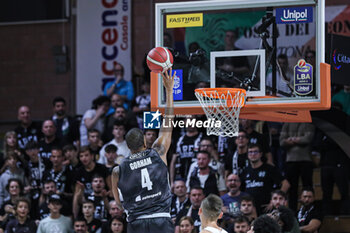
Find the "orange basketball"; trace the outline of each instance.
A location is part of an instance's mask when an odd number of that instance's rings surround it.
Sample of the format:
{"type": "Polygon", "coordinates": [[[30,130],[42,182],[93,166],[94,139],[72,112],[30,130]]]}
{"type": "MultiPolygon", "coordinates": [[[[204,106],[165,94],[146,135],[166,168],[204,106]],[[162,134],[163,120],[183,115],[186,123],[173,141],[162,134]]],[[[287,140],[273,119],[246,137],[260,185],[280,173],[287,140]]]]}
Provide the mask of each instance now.
{"type": "Polygon", "coordinates": [[[155,73],[159,73],[167,71],[168,69],[172,67],[173,63],[173,58],[172,54],[167,48],[163,47],[156,47],[151,50],[150,51],[147,56],[147,64],[150,70],[155,73]]]}

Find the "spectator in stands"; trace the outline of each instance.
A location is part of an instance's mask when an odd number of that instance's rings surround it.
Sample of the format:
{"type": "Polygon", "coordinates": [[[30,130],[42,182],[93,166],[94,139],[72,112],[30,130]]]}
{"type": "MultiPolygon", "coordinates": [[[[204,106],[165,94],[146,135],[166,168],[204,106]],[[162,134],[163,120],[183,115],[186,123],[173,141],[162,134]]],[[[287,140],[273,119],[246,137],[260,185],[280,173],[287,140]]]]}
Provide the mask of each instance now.
{"type": "Polygon", "coordinates": [[[126,219],[126,215],[123,210],[121,206],[118,206],[115,200],[111,200],[109,203],[109,209],[108,207],[109,214],[107,223],[105,220],[102,224],[101,231],[102,232],[109,232],[110,228],[111,219],[115,218],[119,218],[126,219]]]}
{"type": "Polygon", "coordinates": [[[180,219],[179,226],[179,233],[197,233],[196,228],[194,226],[194,222],[192,218],[188,216],[184,216],[180,219]]]}
{"type": "Polygon", "coordinates": [[[66,100],[62,97],[55,97],[52,102],[53,106],[53,111],[54,113],[51,119],[52,119],[55,124],[57,130],[56,131],[56,136],[62,143],[62,145],[71,144],[73,144],[78,145],[79,139],[79,123],[72,117],[67,115],[66,112],[66,100]]]}
{"type": "Polygon", "coordinates": [[[134,90],[133,85],[131,81],[126,81],[124,78],[124,67],[120,63],[116,63],[114,70],[115,80],[107,83],[106,84],[104,88],[104,95],[109,96],[109,97],[114,93],[119,94],[123,100],[124,100],[127,105],[127,108],[129,108],[132,101],[133,101],[134,97],[134,90]]]}
{"type": "MultiPolygon", "coordinates": [[[[216,171],[217,171],[220,176],[224,177],[224,164],[218,161],[218,155],[217,151],[214,146],[214,144],[210,138],[208,137],[203,137],[200,142],[199,145],[199,151],[205,151],[209,153],[210,157],[209,167],[216,171]]],[[[187,180],[188,181],[191,175],[195,169],[198,169],[198,165],[197,161],[192,163],[189,169],[187,180]]]]}
{"type": "Polygon", "coordinates": [[[107,193],[105,181],[103,177],[97,173],[97,174],[94,175],[92,179],[92,184],[91,182],[93,192],[88,195],[85,195],[85,199],[88,199],[93,201],[95,205],[95,210],[94,217],[101,220],[107,220],[108,209],[109,205],[108,198],[109,190],[107,193]]]}
{"type": "Polygon", "coordinates": [[[294,216],[294,212],[287,207],[288,202],[287,197],[287,196],[283,191],[279,190],[274,190],[271,194],[271,198],[270,203],[266,211],[268,214],[272,213],[272,215],[281,220],[281,224],[280,225],[284,233],[285,232],[296,233],[300,233],[298,221],[297,220],[294,216]]]}
{"type": "Polygon", "coordinates": [[[56,184],[53,180],[47,180],[43,182],[43,183],[41,195],[39,201],[39,219],[43,219],[49,216],[49,212],[50,212],[48,208],[49,198],[51,195],[56,194],[57,191],[56,184]]]}
{"type": "Polygon", "coordinates": [[[150,85],[148,82],[144,82],[141,86],[142,94],[137,96],[133,104],[133,108],[132,110],[135,115],[136,115],[138,126],[139,128],[143,129],[143,112],[146,111],[150,111],[150,105],[151,101],[150,94],[150,85]]]}
{"type": "Polygon", "coordinates": [[[102,224],[101,220],[97,219],[94,217],[95,207],[94,203],[92,200],[86,199],[88,200],[83,201],[82,206],[82,212],[85,220],[86,220],[88,228],[88,232],[91,233],[100,233],[102,224]]]}
{"type": "MultiPolygon", "coordinates": [[[[202,151],[206,151],[210,154],[211,162],[212,165],[215,170],[215,163],[216,165],[219,161],[219,158],[218,153],[213,142],[212,138],[206,136],[201,139],[199,145],[199,150],[202,151]]],[[[216,168],[217,170],[219,169],[217,168],[216,168]]]]}
{"type": "Polygon", "coordinates": [[[21,181],[17,179],[13,178],[12,178],[8,180],[8,185],[7,183],[6,189],[9,194],[9,195],[8,199],[5,199],[5,200],[1,206],[0,212],[0,216],[1,222],[5,225],[10,219],[14,218],[14,217],[16,213],[15,204],[16,206],[16,200],[22,196],[23,194],[23,186],[21,181]]]}
{"type": "Polygon", "coordinates": [[[126,233],[127,225],[127,223],[124,218],[120,217],[113,217],[110,222],[110,232],[113,233],[126,233]]]}
{"type": "Polygon", "coordinates": [[[315,204],[314,201],[314,193],[313,189],[307,188],[303,188],[301,195],[300,202],[301,202],[301,206],[298,212],[297,211],[297,216],[301,232],[317,232],[321,225],[323,218],[323,216],[321,212],[315,204]]]}
{"type": "Polygon", "coordinates": [[[189,180],[187,180],[188,193],[191,188],[197,186],[202,186],[205,196],[207,196],[210,194],[222,195],[225,194],[226,190],[224,178],[217,171],[213,169],[209,166],[210,156],[208,152],[204,151],[197,151],[196,155],[198,167],[194,169],[190,176],[189,180]]]}
{"type": "Polygon", "coordinates": [[[23,149],[19,148],[19,146],[17,140],[17,134],[13,131],[9,131],[5,133],[4,141],[3,156],[2,156],[0,152],[0,174],[4,172],[6,169],[6,165],[4,164],[5,160],[8,156],[8,154],[14,154],[18,157],[18,162],[17,166],[20,168],[24,169],[25,168],[27,163],[25,155],[22,153],[23,149]]]}
{"type": "Polygon", "coordinates": [[[186,133],[177,140],[176,145],[176,153],[172,157],[170,168],[170,181],[172,185],[175,179],[182,179],[186,180],[188,175],[189,169],[191,164],[196,161],[195,153],[194,152],[198,151],[199,147],[199,143],[202,137],[202,133],[200,133],[196,127],[189,126],[185,129],[186,133]]]}
{"type": "Polygon", "coordinates": [[[52,180],[56,183],[56,187],[57,189],[56,193],[66,197],[72,197],[72,175],[67,167],[63,164],[64,160],[62,149],[58,147],[52,147],[51,153],[50,160],[52,164],[52,168],[45,171],[43,177],[44,180],[52,180]]]}
{"type": "Polygon", "coordinates": [[[113,132],[114,122],[117,120],[123,122],[125,130],[127,131],[131,129],[132,128],[137,128],[138,126],[136,118],[132,113],[128,112],[127,111],[123,106],[118,106],[115,108],[115,112],[107,117],[106,122],[104,133],[103,132],[102,138],[105,143],[113,139],[113,132]]]}
{"type": "Polygon", "coordinates": [[[75,172],[78,167],[82,166],[82,165],[78,158],[78,153],[77,149],[74,145],[70,144],[64,146],[62,150],[65,158],[65,162],[63,162],[67,165],[67,169],[75,176],[75,172]]]}
{"type": "Polygon", "coordinates": [[[117,153],[116,153],[118,149],[115,145],[111,144],[110,144],[105,147],[105,152],[106,162],[105,166],[106,166],[109,172],[109,174],[111,174],[114,167],[120,165],[120,164],[125,157],[121,155],[117,155],[117,153]]]}
{"type": "Polygon", "coordinates": [[[177,215],[183,208],[187,208],[192,204],[187,196],[187,191],[186,186],[184,180],[176,180],[174,183],[174,192],[172,198],[170,215],[171,214],[172,221],[175,222],[177,215]]]}
{"type": "Polygon", "coordinates": [[[74,233],[88,233],[87,223],[85,219],[83,217],[79,217],[79,218],[74,219],[73,228],[74,226],[74,233]]]}
{"type": "Polygon", "coordinates": [[[247,153],[248,151],[248,144],[249,140],[245,131],[241,130],[238,132],[238,136],[235,139],[236,150],[235,150],[233,154],[227,154],[225,158],[225,177],[232,173],[232,174],[241,175],[244,169],[245,168],[249,166],[249,162],[247,153]]]}
{"type": "Polygon", "coordinates": [[[251,229],[247,232],[250,233],[281,233],[281,229],[277,222],[273,219],[270,217],[266,215],[263,215],[259,217],[253,222],[251,229]]]}
{"type": "MultiPolygon", "coordinates": [[[[21,148],[19,148],[19,145],[17,139],[17,135],[15,131],[9,131],[5,133],[4,139],[4,143],[3,152],[4,158],[6,158],[8,153],[10,152],[14,152],[19,157],[23,156],[22,155],[21,152],[21,148]]],[[[2,161],[1,165],[0,163],[0,169],[2,166],[4,161],[2,161]]],[[[22,162],[25,159],[21,159],[22,162]]]]}
{"type": "Polygon", "coordinates": [[[38,209],[39,205],[39,200],[41,192],[43,181],[44,171],[51,166],[51,162],[47,159],[39,157],[39,146],[37,142],[33,141],[29,141],[26,146],[25,151],[29,158],[28,164],[27,164],[25,172],[26,176],[28,179],[28,186],[24,188],[28,190],[30,195],[32,208],[31,209],[32,213],[35,213],[35,218],[37,218],[38,209]]]}
{"type": "Polygon", "coordinates": [[[105,115],[109,116],[114,113],[117,107],[120,106],[124,106],[122,107],[127,108],[127,106],[122,98],[119,94],[114,94],[116,93],[112,94],[111,99],[111,105],[109,110],[107,114],[105,115]]]}
{"type": "Polygon", "coordinates": [[[273,159],[272,155],[267,138],[262,135],[262,134],[258,132],[253,128],[254,126],[254,121],[247,119],[240,119],[240,123],[242,126],[243,130],[245,130],[247,134],[247,136],[249,140],[249,144],[257,144],[261,146],[263,154],[263,162],[266,162],[272,165],[274,165],[273,163],[273,159]]]}
{"type": "MultiPolygon", "coordinates": [[[[49,216],[50,212],[50,210],[48,206],[49,204],[50,195],[57,194],[58,190],[57,191],[56,183],[52,180],[45,180],[43,183],[42,193],[39,200],[39,205],[38,209],[39,211],[36,215],[36,219],[40,219],[41,220],[49,216]]],[[[60,196],[62,205],[62,210],[61,208],[60,213],[66,216],[71,216],[72,210],[72,208],[71,199],[65,199],[60,196]]]]}
{"type": "Polygon", "coordinates": [[[80,207],[81,203],[85,200],[90,200],[95,203],[94,204],[95,207],[94,218],[101,220],[106,220],[107,218],[107,214],[109,205],[108,198],[108,193],[105,188],[105,182],[103,177],[97,173],[93,176],[92,181],[92,186],[93,192],[89,194],[84,195],[84,191],[82,186],[77,186],[81,188],[76,192],[76,195],[73,202],[74,214],[77,218],[80,207]]]}
{"type": "Polygon", "coordinates": [[[201,221],[201,229],[202,227],[201,233],[209,233],[214,232],[226,233],[228,232],[218,226],[217,220],[221,218],[223,214],[222,209],[223,205],[222,201],[219,196],[218,196],[214,194],[211,194],[208,196],[202,201],[199,213],[201,221]]]}
{"type": "Polygon", "coordinates": [[[287,155],[286,160],[286,177],[289,182],[291,186],[290,189],[289,206],[294,212],[297,208],[298,191],[299,177],[301,177],[303,187],[312,187],[313,183],[312,180],[313,168],[313,164],[311,156],[311,143],[314,137],[315,127],[310,123],[285,123],[282,128],[280,139],[280,143],[286,150],[287,155]]]}
{"type": "MultiPolygon", "coordinates": [[[[102,138],[104,142],[107,142],[113,139],[113,131],[114,123],[116,120],[120,121],[124,123],[124,126],[128,125],[129,121],[128,123],[126,119],[127,113],[125,107],[121,106],[116,106],[115,109],[114,113],[110,115],[106,118],[106,123],[104,133],[102,136],[102,138]]],[[[128,126],[127,128],[129,128],[128,126]]]]}
{"type": "Polygon", "coordinates": [[[105,150],[106,146],[110,145],[110,144],[114,145],[118,148],[117,153],[118,156],[128,157],[131,153],[130,150],[127,145],[125,139],[126,130],[125,127],[124,122],[117,120],[114,122],[113,129],[113,133],[114,139],[104,145],[100,151],[100,159],[97,161],[102,164],[106,164],[105,150]]]}
{"type": "Polygon", "coordinates": [[[94,174],[97,173],[103,176],[109,189],[111,188],[111,182],[110,177],[108,173],[108,169],[103,165],[95,162],[94,157],[89,148],[89,147],[84,146],[86,147],[81,147],[79,154],[79,158],[83,166],[77,169],[76,174],[75,181],[76,179],[75,193],[79,189],[84,188],[84,194],[88,194],[93,192],[91,183],[94,174]]]}
{"type": "Polygon", "coordinates": [[[30,201],[26,198],[21,197],[23,198],[18,198],[14,207],[15,213],[15,218],[11,219],[7,224],[6,229],[6,233],[13,233],[36,232],[37,228],[37,226],[33,220],[31,220],[29,215],[30,209],[30,201]]]}
{"type": "Polygon", "coordinates": [[[200,231],[201,223],[200,218],[198,212],[202,201],[205,197],[203,190],[201,187],[193,187],[190,192],[190,196],[191,206],[187,208],[183,208],[179,213],[177,216],[175,225],[176,225],[175,229],[175,233],[179,233],[179,228],[180,219],[184,216],[189,216],[193,219],[195,227],[198,233],[200,231]]]}
{"type": "Polygon", "coordinates": [[[103,133],[105,126],[105,116],[108,111],[110,104],[110,100],[108,97],[104,96],[99,96],[93,100],[92,104],[92,108],[86,111],[83,116],[80,126],[80,146],[84,146],[88,145],[88,130],[95,129],[96,129],[101,133],[103,133]]]}
{"type": "Polygon", "coordinates": [[[121,217],[125,217],[125,214],[123,209],[118,206],[115,200],[111,200],[109,203],[109,218],[112,218],[117,216],[121,217]]]}
{"type": "Polygon", "coordinates": [[[241,200],[240,211],[249,221],[249,225],[257,218],[256,209],[254,204],[254,200],[253,197],[248,194],[249,195],[242,196],[241,200]]]}
{"type": "Polygon", "coordinates": [[[222,198],[224,207],[223,206],[224,217],[226,213],[227,214],[235,215],[240,212],[240,208],[241,200],[242,196],[247,195],[246,193],[240,191],[241,183],[241,181],[238,175],[234,174],[230,174],[226,179],[226,186],[229,191],[221,197],[222,198]]]}
{"type": "Polygon", "coordinates": [[[258,214],[262,213],[263,209],[269,202],[270,198],[270,193],[273,191],[271,190],[280,188],[282,191],[287,192],[290,185],[286,179],[281,175],[277,168],[267,163],[263,163],[261,159],[263,154],[258,144],[250,144],[248,148],[248,158],[250,162],[250,167],[245,168],[240,179],[244,180],[245,191],[254,197],[258,214]]]}
{"type": "Polygon", "coordinates": [[[250,227],[249,221],[248,218],[243,215],[238,215],[235,219],[234,221],[233,230],[228,230],[228,232],[237,233],[247,233],[250,227]]]}
{"type": "Polygon", "coordinates": [[[67,217],[60,214],[60,209],[62,208],[62,204],[60,196],[56,194],[54,194],[50,196],[48,206],[50,210],[50,215],[42,220],[41,220],[39,225],[38,228],[37,233],[45,233],[50,232],[54,229],[58,232],[73,232],[71,219],[67,217]]]}
{"type": "Polygon", "coordinates": [[[100,158],[100,154],[99,154],[101,149],[103,145],[103,141],[102,143],[100,132],[96,129],[92,129],[88,131],[88,145],[91,151],[94,156],[94,160],[96,161],[100,158]]]}
{"type": "Polygon", "coordinates": [[[51,120],[45,120],[43,123],[42,128],[42,132],[44,136],[39,142],[39,146],[40,150],[39,155],[40,157],[49,159],[51,155],[51,151],[53,147],[60,147],[62,146],[62,142],[56,136],[56,127],[53,121],[51,120]]]}
{"type": "Polygon", "coordinates": [[[154,143],[158,136],[158,131],[153,129],[145,129],[144,132],[145,140],[147,149],[148,148],[152,148],[153,143],[154,143]]]}
{"type": "Polygon", "coordinates": [[[4,165],[6,169],[1,175],[0,178],[0,207],[6,201],[10,198],[10,194],[6,188],[11,178],[16,178],[20,180],[21,184],[25,186],[28,184],[27,179],[23,170],[17,167],[18,158],[17,155],[12,152],[13,153],[9,153],[4,165]]]}
{"type": "Polygon", "coordinates": [[[38,141],[40,140],[42,135],[41,132],[41,123],[33,121],[32,122],[30,108],[27,106],[20,106],[18,110],[18,116],[19,124],[14,130],[17,134],[18,143],[20,148],[24,149],[27,143],[31,140],[38,141]]]}

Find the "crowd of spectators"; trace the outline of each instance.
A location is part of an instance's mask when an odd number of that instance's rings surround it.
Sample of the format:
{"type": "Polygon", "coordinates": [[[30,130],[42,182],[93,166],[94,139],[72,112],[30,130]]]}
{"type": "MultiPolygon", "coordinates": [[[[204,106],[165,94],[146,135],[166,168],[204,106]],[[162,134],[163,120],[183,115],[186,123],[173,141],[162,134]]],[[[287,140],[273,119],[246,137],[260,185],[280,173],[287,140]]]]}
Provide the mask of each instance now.
{"type": "MultiPolygon", "coordinates": [[[[171,217],[176,227],[174,232],[200,232],[201,220],[198,213],[203,199],[211,193],[220,196],[223,202],[223,216],[219,222],[220,226],[229,232],[246,233],[253,223],[255,231],[259,233],[259,221],[254,225],[254,221],[260,216],[268,216],[277,222],[282,232],[315,232],[320,228],[323,214],[331,214],[331,190],[335,182],[340,189],[342,205],[346,213],[349,199],[348,186],[349,159],[338,144],[328,135],[318,129],[311,123],[283,123],[259,122],[241,119],[241,126],[237,138],[207,137],[204,128],[191,127],[174,129],[171,148],[168,154],[170,179],[173,196],[171,208],[171,217]],[[317,166],[321,167],[323,198],[322,206],[315,205],[315,193],[313,187],[313,169],[317,166]],[[298,185],[300,177],[303,185],[298,185]],[[320,164],[316,163],[317,158],[321,160],[320,164]]],[[[111,192],[111,173],[113,168],[121,163],[130,153],[123,136],[133,127],[143,128],[142,112],[150,110],[149,82],[142,84],[142,91],[135,98],[132,84],[123,79],[123,68],[119,63],[115,70],[116,80],[105,87],[104,94],[95,98],[92,102],[92,107],[80,118],[69,116],[66,111],[67,101],[61,97],[54,98],[52,102],[53,114],[42,122],[34,121],[31,116],[30,106],[19,106],[18,111],[18,126],[11,131],[5,133],[3,140],[4,144],[0,158],[0,232],[51,232],[46,229],[60,229],[64,232],[126,232],[126,213],[116,205],[111,192]]],[[[145,145],[150,148],[157,137],[158,131],[144,128],[145,145]]],[[[344,111],[344,96],[349,93],[346,86],[342,92],[334,97],[336,103],[341,102],[344,111]]],[[[195,119],[203,119],[201,115],[195,119]]]]}

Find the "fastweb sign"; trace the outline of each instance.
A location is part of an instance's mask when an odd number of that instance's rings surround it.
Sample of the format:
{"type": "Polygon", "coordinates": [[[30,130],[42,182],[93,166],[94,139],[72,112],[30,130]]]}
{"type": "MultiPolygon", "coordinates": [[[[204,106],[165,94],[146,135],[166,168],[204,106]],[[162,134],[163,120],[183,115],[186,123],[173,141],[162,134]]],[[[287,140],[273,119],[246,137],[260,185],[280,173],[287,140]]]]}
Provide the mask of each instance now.
{"type": "Polygon", "coordinates": [[[143,127],[144,125],[144,129],[160,129],[161,127],[166,128],[174,127],[185,128],[191,127],[200,128],[204,127],[206,128],[211,127],[211,128],[215,127],[221,128],[221,121],[216,120],[212,119],[208,119],[204,121],[195,119],[196,118],[188,118],[184,120],[176,120],[172,117],[168,118],[166,118],[162,122],[161,118],[161,114],[158,109],[156,112],[144,112],[144,119],[143,117],[144,122],[143,127]]]}

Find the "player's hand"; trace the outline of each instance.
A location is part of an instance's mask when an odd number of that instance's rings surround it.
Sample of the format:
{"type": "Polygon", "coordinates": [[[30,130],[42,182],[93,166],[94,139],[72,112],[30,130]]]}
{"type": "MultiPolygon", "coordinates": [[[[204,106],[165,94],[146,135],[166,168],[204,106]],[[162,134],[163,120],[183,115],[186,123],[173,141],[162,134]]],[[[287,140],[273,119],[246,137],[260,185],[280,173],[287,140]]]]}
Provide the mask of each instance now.
{"type": "Polygon", "coordinates": [[[170,68],[170,69],[162,73],[161,73],[163,80],[163,84],[167,91],[171,91],[173,89],[174,85],[174,79],[176,75],[176,70],[173,75],[174,76],[171,76],[172,70],[172,68],[170,68]]]}

